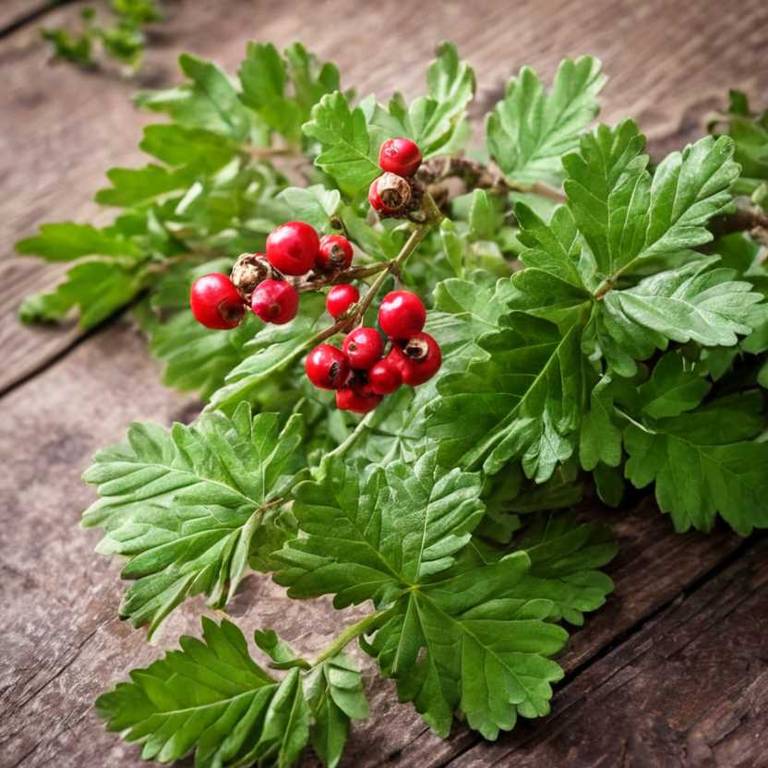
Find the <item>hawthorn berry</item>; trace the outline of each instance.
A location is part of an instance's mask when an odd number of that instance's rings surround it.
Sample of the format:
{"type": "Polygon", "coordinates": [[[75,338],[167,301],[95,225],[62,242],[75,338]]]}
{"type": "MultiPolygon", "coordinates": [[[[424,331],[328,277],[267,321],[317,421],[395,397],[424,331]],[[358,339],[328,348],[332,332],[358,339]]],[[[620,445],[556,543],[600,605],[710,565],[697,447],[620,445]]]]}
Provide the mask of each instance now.
{"type": "Polygon", "coordinates": [[[404,177],[391,173],[384,173],[372,182],[369,188],[368,201],[377,212],[385,214],[395,214],[401,211],[410,203],[412,195],[410,184],[404,177]]]}
{"type": "Polygon", "coordinates": [[[385,295],[380,304],[378,312],[378,323],[384,333],[389,337],[395,339],[407,339],[421,332],[426,321],[426,309],[420,298],[412,292],[403,290],[396,290],[385,295]]]}
{"type": "Polygon", "coordinates": [[[282,280],[266,279],[260,283],[252,293],[251,307],[254,313],[265,322],[280,325],[290,322],[297,314],[299,302],[299,293],[292,284],[282,280]]]}
{"type": "Polygon", "coordinates": [[[327,343],[322,343],[314,348],[307,357],[305,363],[305,370],[308,377],[315,386],[322,389],[339,389],[345,385],[349,372],[349,364],[345,355],[341,350],[327,343]]]}
{"type": "Polygon", "coordinates": [[[326,298],[326,308],[329,314],[335,319],[339,318],[342,315],[354,304],[359,300],[359,292],[357,288],[350,284],[339,284],[333,286],[329,291],[326,298]]]}
{"type": "Polygon", "coordinates": [[[344,387],[336,391],[336,405],[341,410],[346,410],[357,413],[363,414],[375,409],[382,400],[382,396],[374,393],[366,387],[344,387]]]}
{"type": "Polygon", "coordinates": [[[346,269],[350,266],[353,258],[353,252],[352,245],[346,237],[336,234],[331,234],[321,237],[319,243],[319,249],[315,266],[321,271],[332,271],[346,269]]]}
{"type": "Polygon", "coordinates": [[[219,273],[210,273],[195,280],[191,286],[190,295],[190,307],[194,317],[199,323],[208,328],[221,330],[234,328],[241,322],[245,309],[243,300],[233,283],[226,275],[219,273]]]}
{"type": "Polygon", "coordinates": [[[383,341],[377,330],[370,327],[359,327],[352,331],[345,337],[342,347],[351,368],[359,370],[368,370],[377,361],[381,358],[383,351],[383,341]]]}
{"type": "Polygon", "coordinates": [[[298,276],[306,274],[315,264],[319,251],[320,244],[318,236],[313,227],[303,222],[296,221],[284,223],[271,232],[266,241],[266,257],[270,264],[282,273],[287,275],[298,276]]]}
{"type": "Polygon", "coordinates": [[[387,395],[397,390],[402,385],[402,374],[399,367],[388,358],[376,362],[368,371],[368,380],[371,391],[380,395],[387,395]]]}
{"type": "Polygon", "coordinates": [[[398,368],[402,376],[402,382],[410,386],[417,386],[424,383],[434,376],[441,366],[442,356],[440,347],[436,340],[429,334],[421,332],[409,339],[403,344],[393,346],[386,360],[398,368]]]}
{"type": "Polygon", "coordinates": [[[381,144],[378,161],[382,170],[406,177],[412,176],[418,169],[422,161],[421,151],[416,143],[405,137],[390,138],[381,144]]]}

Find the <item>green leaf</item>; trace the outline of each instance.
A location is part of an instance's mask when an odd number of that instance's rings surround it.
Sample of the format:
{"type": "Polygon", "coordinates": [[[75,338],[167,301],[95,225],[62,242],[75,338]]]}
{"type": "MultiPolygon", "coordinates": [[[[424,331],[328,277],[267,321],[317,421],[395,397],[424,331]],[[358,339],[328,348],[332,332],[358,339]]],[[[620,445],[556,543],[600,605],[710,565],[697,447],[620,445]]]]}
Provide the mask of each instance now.
{"type": "Polygon", "coordinates": [[[241,102],[237,91],[227,75],[214,64],[189,54],[182,54],[179,60],[180,67],[191,82],[187,85],[156,92],[144,92],[137,95],[136,100],[139,105],[154,111],[164,112],[170,115],[174,122],[186,127],[204,129],[240,142],[248,137],[252,127],[251,114],[241,102]]]}
{"type": "Polygon", "coordinates": [[[535,212],[523,203],[518,203],[515,207],[515,213],[520,225],[519,240],[525,247],[520,256],[526,267],[540,270],[577,288],[584,288],[585,284],[580,269],[581,246],[575,220],[569,208],[565,206],[558,206],[552,214],[549,223],[545,223],[535,212]]]}
{"type": "Polygon", "coordinates": [[[127,257],[130,261],[140,257],[141,251],[133,241],[109,229],[100,229],[87,224],[77,224],[73,222],[42,224],[39,235],[20,240],[16,245],[18,252],[24,255],[34,255],[51,262],[68,261],[82,257],[94,255],[116,257],[127,257]]]}
{"type": "MultiPolygon", "coordinates": [[[[737,275],[734,269],[711,268],[717,257],[696,260],[679,268],[658,273],[642,280],[632,289],[608,292],[603,303],[604,310],[615,323],[639,325],[667,339],[683,343],[692,340],[706,346],[731,346],[737,343],[739,334],[748,335],[764,315],[764,308],[756,315],[754,305],[762,300],[762,294],[753,291],[751,283],[734,279],[737,275]]],[[[657,344],[656,336],[649,336],[648,341],[663,348],[667,343],[657,344]]],[[[616,340],[621,342],[621,338],[617,333],[616,340]]]]}
{"type": "Polygon", "coordinates": [[[485,190],[476,189],[472,194],[469,216],[470,237],[477,240],[492,240],[497,233],[502,223],[502,215],[490,196],[485,190]]]}
{"type": "Polygon", "coordinates": [[[565,156],[562,161],[567,173],[565,188],[569,205],[581,233],[591,248],[601,274],[612,279],[653,259],[665,259],[686,254],[689,250],[713,240],[705,225],[711,217],[724,211],[731,201],[729,187],[739,175],[739,167],[733,160],[733,143],[727,136],[716,139],[706,137],[678,152],[667,155],[651,176],[647,169],[648,158],[642,152],[646,141],[632,121],[626,120],[613,129],[603,125],[581,139],[579,151],[565,156]]]}
{"type": "Polygon", "coordinates": [[[215,392],[211,398],[208,409],[219,409],[229,413],[243,400],[253,395],[256,390],[272,381],[300,359],[313,345],[313,336],[316,332],[319,318],[324,309],[321,296],[305,296],[302,302],[302,311],[290,324],[265,326],[245,346],[247,356],[226,376],[226,384],[215,392]]]}
{"type": "Polygon", "coordinates": [[[751,393],[716,400],[698,409],[643,425],[631,422],[624,431],[625,446],[629,456],[625,470],[626,476],[635,487],[642,488],[654,481],[656,498],[661,510],[671,515],[676,530],[681,532],[689,529],[710,530],[718,513],[741,535],[747,535],[755,528],[768,526],[768,443],[754,441],[764,427],[764,418],[761,413],[762,400],[759,394],[751,393]]]}
{"type": "Polygon", "coordinates": [[[601,462],[612,467],[618,466],[621,460],[621,432],[615,423],[614,415],[613,398],[610,388],[611,380],[610,376],[604,376],[594,387],[590,396],[590,409],[583,415],[579,440],[579,456],[582,467],[591,472],[601,462]]]}
{"type": "Polygon", "coordinates": [[[583,523],[578,524],[572,514],[538,514],[515,543],[516,547],[526,551],[531,561],[531,569],[525,580],[538,588],[537,595],[551,600],[554,608],[551,618],[555,620],[563,619],[577,626],[583,625],[584,613],[595,611],[603,605],[608,594],[613,591],[613,581],[598,569],[610,562],[619,551],[610,529],[603,525],[583,523]]]}
{"type": "Polygon", "coordinates": [[[579,329],[576,325],[562,337],[554,324],[514,312],[499,333],[488,336],[480,342],[488,357],[471,363],[467,372],[443,376],[438,384],[439,399],[430,408],[428,431],[431,437],[439,442],[440,459],[446,466],[481,467],[488,473],[494,474],[508,461],[520,457],[526,476],[542,482],[550,477],[559,463],[570,457],[574,450],[583,397],[583,379],[579,329]]]}
{"type": "Polygon", "coordinates": [[[437,49],[437,56],[427,69],[427,95],[417,98],[408,106],[401,94],[396,93],[390,102],[386,111],[377,105],[372,116],[373,123],[384,133],[381,137],[406,136],[418,144],[425,158],[455,150],[452,146],[463,139],[467,107],[473,98],[475,89],[474,72],[468,64],[460,59],[456,47],[450,43],[444,43],[437,49]]]}
{"type": "Polygon", "coordinates": [[[235,625],[224,619],[219,625],[207,618],[202,618],[203,640],[184,635],[180,641],[181,650],[172,651],[146,668],[132,671],[130,682],[121,683],[97,700],[95,708],[110,730],[122,732],[125,740],[143,745],[142,758],[166,762],[178,760],[194,751],[198,768],[260,764],[287,768],[294,763],[309,740],[309,708],[303,692],[299,670],[292,669],[281,682],[276,681],[250,658],[245,638],[235,625]]]}
{"type": "Polygon", "coordinates": [[[335,214],[340,204],[340,194],[337,190],[327,189],[321,185],[314,185],[306,188],[294,187],[289,187],[280,192],[278,199],[288,207],[292,219],[306,222],[319,231],[328,230],[330,223],[330,217],[335,214]]]}
{"type": "Polygon", "coordinates": [[[227,332],[213,331],[200,325],[188,310],[176,313],[167,323],[150,324],[150,348],[153,355],[165,363],[163,382],[168,386],[183,390],[196,391],[203,400],[209,399],[224,383],[226,376],[247,356],[246,345],[254,337],[259,323],[250,313],[238,327],[227,332]]]}
{"type": "Polygon", "coordinates": [[[97,486],[100,497],[83,514],[83,525],[104,527],[105,534],[98,550],[104,554],[118,554],[129,558],[121,574],[134,582],[127,592],[120,612],[137,626],[149,623],[151,632],[186,597],[204,592],[213,605],[222,606],[232,597],[246,569],[252,546],[275,521],[273,512],[287,494],[302,463],[298,451],[303,436],[300,416],[292,416],[281,430],[278,414],[259,414],[252,418],[248,406],[242,403],[231,419],[219,413],[205,414],[191,427],[176,423],[169,432],[153,424],[133,424],[126,442],[98,452],[83,479],[97,486]]]}
{"type": "Polygon", "coordinates": [[[519,715],[530,718],[548,714],[552,682],[562,679],[563,672],[549,657],[561,649],[568,635],[563,629],[546,621],[554,608],[549,600],[536,598],[524,580],[531,562],[525,552],[517,552],[491,564],[462,563],[442,574],[440,579],[407,593],[395,606],[395,613],[364,648],[377,658],[382,671],[396,680],[400,699],[412,702],[430,726],[443,738],[449,734],[453,710],[461,709],[469,726],[488,739],[496,739],[499,730],[512,730],[519,715]]]}
{"type": "Polygon", "coordinates": [[[79,326],[85,329],[94,327],[131,302],[141,290],[142,280],[136,271],[125,269],[114,263],[99,261],[87,261],[77,264],[68,271],[64,280],[53,291],[43,294],[34,294],[20,307],[21,318],[27,322],[61,320],[74,306],[80,309],[79,326]]]}
{"type": "Polygon", "coordinates": [[[207,173],[214,172],[228,163],[236,156],[238,150],[236,143],[216,133],[198,128],[191,128],[175,124],[156,124],[145,127],[143,138],[139,145],[144,152],[175,168],[185,168],[207,173]]]}
{"type": "Polygon", "coordinates": [[[342,192],[352,197],[369,185],[381,173],[376,160],[378,147],[369,136],[364,111],[359,107],[350,110],[346,97],[340,91],[324,96],[312,111],[312,119],[302,127],[305,135],[318,141],[323,149],[314,162],[317,166],[334,178],[342,192]]]}
{"type": "Polygon", "coordinates": [[[274,45],[270,43],[264,44],[250,42],[247,46],[246,57],[240,67],[239,74],[242,85],[242,102],[257,112],[269,127],[288,138],[296,138],[300,134],[301,114],[298,105],[285,95],[287,75],[285,63],[274,45]]]}
{"type": "Polygon", "coordinates": [[[487,141],[490,154],[507,176],[514,181],[528,183],[539,181],[559,186],[562,180],[561,156],[577,147],[579,135],[598,113],[597,95],[605,82],[605,77],[601,74],[599,61],[591,57],[582,57],[576,60],[566,59],[560,63],[550,92],[546,93],[535,71],[525,66],[508,84],[504,98],[489,116],[486,127],[487,141]]]}
{"type": "Polygon", "coordinates": [[[709,391],[711,386],[696,365],[688,361],[683,355],[676,352],[668,352],[655,365],[648,381],[641,385],[637,391],[642,412],[652,418],[657,419],[677,416],[698,406],[709,391]]]}
{"type": "Polygon", "coordinates": [[[358,667],[352,659],[342,653],[330,659],[317,667],[307,675],[305,689],[314,720],[311,734],[312,746],[327,768],[334,768],[339,764],[348,735],[350,719],[365,719],[368,715],[368,706],[363,689],[363,683],[358,667]]]}
{"type": "Polygon", "coordinates": [[[112,186],[98,191],[95,197],[97,203],[108,206],[127,207],[155,201],[160,201],[171,192],[179,195],[194,180],[188,173],[181,171],[173,171],[154,164],[150,164],[141,168],[111,168],[106,174],[112,186]]]}
{"type": "Polygon", "coordinates": [[[397,462],[373,470],[369,477],[361,477],[357,469],[338,460],[329,468],[322,483],[306,482],[296,487],[294,513],[306,537],[293,541],[275,556],[284,564],[276,576],[276,582],[287,587],[290,597],[301,597],[335,594],[334,605],[341,607],[371,599],[380,604],[428,576],[443,571],[453,563],[455,554],[469,541],[470,532],[482,517],[483,507],[479,499],[481,487],[479,477],[456,469],[446,473],[438,467],[434,451],[425,454],[413,464],[397,462]]]}

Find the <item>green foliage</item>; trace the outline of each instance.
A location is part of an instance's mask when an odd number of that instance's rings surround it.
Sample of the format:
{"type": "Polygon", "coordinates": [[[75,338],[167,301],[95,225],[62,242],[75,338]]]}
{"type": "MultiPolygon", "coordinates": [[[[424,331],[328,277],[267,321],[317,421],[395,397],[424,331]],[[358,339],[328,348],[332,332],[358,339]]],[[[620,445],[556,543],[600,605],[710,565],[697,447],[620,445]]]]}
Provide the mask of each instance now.
{"type": "Polygon", "coordinates": [[[177,424],[168,432],[153,424],[133,424],[127,442],[99,452],[84,477],[87,482],[97,485],[101,498],[84,513],[83,525],[104,527],[105,534],[98,551],[128,557],[121,576],[134,582],[125,595],[120,614],[138,626],[149,623],[151,632],[186,597],[204,592],[213,605],[224,605],[233,595],[245,571],[254,549],[269,528],[282,525],[277,512],[302,465],[298,451],[302,436],[300,416],[293,416],[282,429],[276,414],[259,414],[252,418],[248,406],[243,403],[230,420],[219,413],[204,416],[191,427],[177,424]]]}
{"type": "Polygon", "coordinates": [[[489,153],[510,180],[524,183],[543,182],[559,186],[563,177],[561,160],[563,155],[577,146],[579,135],[598,113],[597,96],[605,82],[598,60],[591,57],[582,57],[576,60],[566,59],[559,65],[551,90],[547,93],[534,70],[526,66],[508,83],[504,97],[488,117],[486,128],[489,153]]]}
{"type": "Polygon", "coordinates": [[[96,12],[88,6],[81,11],[82,26],[77,32],[63,27],[41,29],[41,34],[51,45],[52,53],[55,58],[70,62],[84,68],[94,67],[99,63],[100,53],[135,72],[140,68],[144,56],[145,38],[142,29],[144,25],[162,20],[162,13],[155,0],[114,0],[110,3],[113,16],[112,24],[99,24],[96,12]]]}
{"type": "MultiPolygon", "coordinates": [[[[136,97],[139,104],[167,121],[145,127],[140,146],[149,159],[141,168],[111,168],[96,201],[117,211],[111,224],[50,223],[18,244],[19,252],[70,268],[58,288],[29,298],[20,309],[23,319],[57,321],[77,310],[83,327],[92,327],[130,304],[164,368],[166,384],[198,392],[208,404],[191,426],[133,425],[126,442],[98,453],[86,476],[101,496],[84,514],[84,524],[105,529],[98,551],[122,557],[126,591],[120,615],[152,630],[186,598],[201,594],[223,609],[249,570],[268,572],[297,600],[329,595],[337,608],[355,605],[361,619],[343,629],[314,660],[307,660],[270,629],[254,633],[274,675],[255,662],[234,625],[203,620],[203,641],[183,637],[181,646],[100,699],[97,708],[112,728],[143,745],[145,757],[169,762],[194,752],[199,766],[291,765],[308,744],[329,767],[339,764],[352,720],[368,715],[360,673],[344,649],[356,640],[438,734],[447,735],[455,714],[488,739],[514,727],[519,717],[545,716],[561,668],[553,658],[568,640],[564,624],[578,626],[605,602],[613,583],[603,570],[617,551],[607,528],[577,519],[571,510],[591,484],[605,504],[619,506],[627,484],[652,490],[676,530],[710,530],[718,515],[740,534],[768,526],[764,389],[768,386],[768,274],[758,233],[733,232],[733,212],[754,216],[766,200],[766,121],[736,92],[709,136],[650,165],[643,136],[631,120],[589,130],[604,79],[594,58],[563,61],[548,92],[531,69],[523,68],[487,119],[487,147],[507,183],[482,166],[460,196],[439,168],[476,168],[472,162],[440,163],[466,145],[475,75],[450,43],[442,45],[427,72],[425,93],[409,102],[397,92],[386,105],[342,89],[338,70],[295,44],[281,52],[271,44],[251,43],[236,78],[195,55],[181,56],[182,84],[136,97]],[[331,408],[333,395],[308,387],[301,370],[304,356],[320,339],[340,344],[340,330],[325,313],[322,291],[302,291],[300,314],[288,325],[264,325],[251,314],[229,333],[197,326],[188,310],[189,285],[201,274],[228,271],[239,254],[263,251],[266,234],[289,218],[308,222],[322,234],[344,231],[353,242],[361,294],[404,286],[422,294],[430,309],[425,330],[440,343],[444,360],[439,374],[416,390],[404,386],[363,419],[331,408]],[[410,220],[379,220],[364,201],[382,139],[408,135],[420,144],[445,215],[440,222],[428,204],[410,220]]],[[[116,0],[113,8],[139,25],[154,19],[153,2],[116,0]]],[[[116,37],[114,47],[130,57],[131,39],[116,37]]],[[[363,321],[375,324],[376,295],[363,321]]]]}
{"type": "Polygon", "coordinates": [[[337,766],[351,718],[365,717],[367,709],[358,670],[344,654],[317,664],[307,676],[294,667],[279,681],[251,658],[244,636],[235,625],[224,619],[220,624],[203,617],[203,640],[183,635],[179,650],[170,652],[147,668],[131,672],[131,682],[121,683],[97,700],[96,709],[111,730],[122,731],[126,740],[143,745],[141,757],[166,762],[180,759],[194,751],[196,767],[249,765],[292,766],[310,739],[328,767],[337,766]]]}

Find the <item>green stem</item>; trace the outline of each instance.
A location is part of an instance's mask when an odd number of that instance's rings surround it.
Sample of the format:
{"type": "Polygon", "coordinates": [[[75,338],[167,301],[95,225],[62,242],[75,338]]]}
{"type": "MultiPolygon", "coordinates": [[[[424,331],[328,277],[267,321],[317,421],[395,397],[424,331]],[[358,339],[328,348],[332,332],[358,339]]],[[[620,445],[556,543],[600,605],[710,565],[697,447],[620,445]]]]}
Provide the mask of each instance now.
{"type": "Polygon", "coordinates": [[[374,612],[365,617],[359,621],[349,626],[338,635],[334,639],[315,659],[312,665],[314,667],[331,658],[337,655],[351,642],[362,635],[366,634],[372,630],[377,628],[387,620],[394,612],[395,608],[393,607],[386,610],[374,612]]]}

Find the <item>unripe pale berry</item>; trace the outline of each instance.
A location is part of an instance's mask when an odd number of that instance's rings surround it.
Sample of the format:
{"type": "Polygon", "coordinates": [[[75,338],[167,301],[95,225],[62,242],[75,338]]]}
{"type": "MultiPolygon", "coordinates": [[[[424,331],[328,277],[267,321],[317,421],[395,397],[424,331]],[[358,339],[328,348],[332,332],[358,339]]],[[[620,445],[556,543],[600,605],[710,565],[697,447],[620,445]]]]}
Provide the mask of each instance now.
{"type": "Polygon", "coordinates": [[[377,361],[368,371],[368,380],[371,391],[380,395],[387,395],[397,390],[402,385],[402,374],[398,366],[394,364],[387,358],[377,361]]]}
{"type": "Polygon", "coordinates": [[[379,153],[379,165],[382,170],[406,177],[412,176],[418,169],[422,160],[421,152],[417,144],[408,138],[400,137],[389,139],[382,143],[379,153]]]}
{"type": "Polygon", "coordinates": [[[326,308],[329,314],[335,319],[339,318],[342,315],[354,304],[359,300],[359,292],[357,288],[350,284],[339,284],[331,287],[326,298],[326,308]]]}
{"type": "Polygon", "coordinates": [[[440,346],[432,336],[422,332],[409,339],[402,345],[393,347],[386,359],[398,368],[402,376],[403,383],[413,387],[424,383],[435,375],[441,366],[442,358],[440,346]]]}
{"type": "Polygon", "coordinates": [[[374,363],[380,359],[383,352],[383,342],[379,333],[376,329],[368,327],[359,327],[350,332],[345,338],[342,347],[351,367],[358,370],[368,370],[374,363]]]}
{"type": "Polygon", "coordinates": [[[254,313],[265,322],[280,325],[290,322],[297,314],[299,302],[299,293],[292,284],[282,280],[266,279],[258,285],[252,294],[251,307],[254,313]]]}
{"type": "Polygon", "coordinates": [[[212,273],[196,279],[190,289],[190,307],[194,317],[201,324],[208,328],[215,329],[230,329],[235,327],[241,322],[245,309],[242,298],[232,282],[226,275],[219,273],[212,273]]]}
{"type": "Polygon", "coordinates": [[[349,374],[349,365],[346,357],[342,351],[332,345],[324,343],[315,347],[308,355],[305,362],[305,370],[308,377],[315,386],[322,389],[338,389],[344,385],[349,374]]]}
{"type": "Polygon", "coordinates": [[[341,410],[346,410],[357,413],[363,414],[375,409],[382,399],[381,396],[370,391],[366,388],[358,387],[345,387],[336,391],[336,405],[341,410]]]}
{"type": "Polygon", "coordinates": [[[303,222],[288,222],[281,225],[271,232],[266,241],[266,256],[269,263],[283,274],[295,276],[304,275],[314,267],[319,251],[319,238],[313,227],[303,222]]]}
{"type": "Polygon", "coordinates": [[[347,238],[341,235],[335,234],[330,234],[322,237],[319,242],[319,249],[315,267],[321,271],[333,271],[346,269],[351,265],[353,257],[353,249],[351,244],[347,238]]]}
{"type": "Polygon", "coordinates": [[[368,200],[371,205],[377,212],[387,214],[395,214],[403,210],[411,200],[412,194],[409,182],[401,176],[391,173],[385,173],[373,181],[369,189],[368,200]]]}
{"type": "Polygon", "coordinates": [[[420,298],[412,292],[403,290],[397,290],[386,294],[380,304],[378,314],[378,323],[384,333],[389,337],[395,339],[407,339],[419,333],[423,328],[426,321],[426,309],[420,298]]]}

